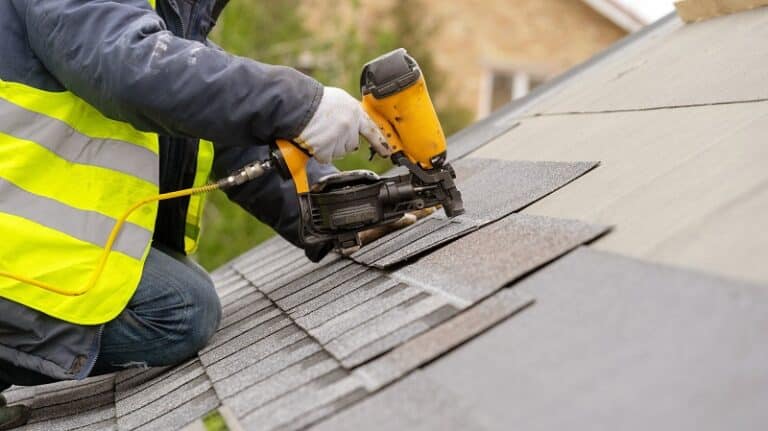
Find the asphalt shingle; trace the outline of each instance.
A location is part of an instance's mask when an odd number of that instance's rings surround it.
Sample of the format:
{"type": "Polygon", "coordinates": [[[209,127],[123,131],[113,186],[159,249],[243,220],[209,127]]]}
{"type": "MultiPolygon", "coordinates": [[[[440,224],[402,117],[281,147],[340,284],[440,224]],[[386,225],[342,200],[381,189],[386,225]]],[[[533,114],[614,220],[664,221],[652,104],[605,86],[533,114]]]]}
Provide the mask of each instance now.
{"type": "Polygon", "coordinates": [[[260,408],[266,404],[286,394],[291,392],[312,381],[340,368],[339,363],[325,352],[319,352],[264,378],[256,384],[239,393],[234,397],[227,399],[225,403],[237,416],[241,417],[260,408]]]}
{"type": "Polygon", "coordinates": [[[226,378],[214,382],[214,386],[219,396],[223,399],[227,399],[281,371],[314,355],[327,356],[319,344],[310,338],[303,338],[297,342],[277,351],[258,362],[226,378]]]}
{"type": "MultiPolygon", "coordinates": [[[[174,407],[169,405],[165,407],[165,413],[134,429],[140,431],[165,431],[181,428],[193,422],[198,418],[203,417],[218,407],[220,403],[213,390],[209,389],[204,392],[198,394],[198,390],[204,386],[193,388],[189,395],[197,394],[182,405],[174,407]]],[[[121,429],[125,429],[125,423],[120,423],[121,429]]]]}
{"type": "MultiPolygon", "coordinates": [[[[219,359],[212,362],[204,362],[207,372],[213,381],[217,381],[234,374],[248,367],[258,363],[276,352],[301,340],[307,338],[306,334],[294,325],[287,325],[276,331],[265,336],[258,340],[249,340],[240,344],[233,348],[228,348],[226,356],[217,355],[208,359],[219,359]]],[[[206,356],[202,354],[201,361],[206,356]]]]}
{"type": "Polygon", "coordinates": [[[575,221],[519,214],[514,214],[452,243],[412,264],[393,272],[393,277],[413,285],[424,286],[473,303],[492,293],[506,284],[606,232],[608,228],[575,221]]]}
{"type": "Polygon", "coordinates": [[[117,410],[125,412],[124,416],[118,415],[117,421],[120,429],[163,429],[158,422],[162,422],[161,418],[168,415],[180,419],[173,426],[181,427],[204,415],[217,406],[219,402],[212,390],[212,384],[198,363],[193,367],[200,370],[180,377],[167,388],[161,388],[165,393],[158,398],[149,400],[141,399],[133,400],[129,399],[116,403],[117,410]],[[134,409],[125,409],[126,404],[134,409]]]}
{"type": "Polygon", "coordinates": [[[290,310],[327,292],[345,282],[369,270],[369,269],[361,265],[346,261],[339,261],[336,263],[322,267],[302,278],[268,294],[282,310],[290,310]]]}
{"type": "Polygon", "coordinates": [[[298,429],[303,425],[364,397],[367,393],[361,380],[356,376],[341,370],[337,370],[324,375],[279,398],[263,406],[259,409],[241,419],[240,423],[247,429],[274,429],[281,428],[298,429]]]}
{"type": "Polygon", "coordinates": [[[768,367],[768,346],[763,342],[768,325],[768,291],[762,286],[666,266],[583,247],[540,270],[514,286],[511,290],[535,296],[537,304],[422,369],[427,376],[445,389],[462,388],[458,396],[479,414],[492,420],[493,429],[507,429],[512,422],[522,429],[593,429],[598,411],[600,426],[606,429],[695,429],[700,430],[755,429],[768,422],[768,367]]]}
{"type": "Polygon", "coordinates": [[[303,338],[307,336],[301,330],[291,323],[290,319],[282,315],[263,323],[257,327],[234,338],[228,342],[212,350],[200,355],[200,359],[208,370],[219,378],[225,377],[247,366],[259,361],[264,356],[303,338]]]}
{"type": "Polygon", "coordinates": [[[365,375],[370,390],[378,389],[397,380],[409,372],[442,355],[510,316],[533,304],[533,297],[528,294],[523,294],[510,289],[503,290],[448,320],[444,323],[402,344],[388,353],[358,368],[359,373],[365,375]]]}
{"type": "Polygon", "coordinates": [[[87,427],[100,422],[114,423],[115,419],[114,396],[114,375],[90,378],[82,382],[67,381],[36,388],[34,399],[31,403],[32,411],[29,423],[25,428],[32,430],[46,430],[50,429],[71,430],[87,427]]]}
{"type": "MultiPolygon", "coordinates": [[[[345,358],[362,348],[370,345],[390,334],[394,333],[414,321],[421,319],[442,308],[451,308],[450,304],[447,304],[444,298],[426,294],[416,295],[376,317],[358,326],[326,344],[326,349],[338,358],[345,358]]],[[[366,350],[367,355],[359,355],[353,360],[344,361],[346,366],[354,366],[386,350],[390,345],[384,343],[375,345],[380,349],[370,349],[366,350]]],[[[403,341],[416,334],[403,332],[399,340],[403,341]]],[[[421,329],[429,329],[425,327],[421,329]]]]}
{"type": "Polygon", "coordinates": [[[172,369],[168,372],[133,388],[125,388],[119,391],[119,395],[116,395],[115,408],[117,417],[125,416],[163,398],[176,389],[201,376],[205,376],[205,371],[198,359],[194,359],[172,369]]]}
{"type": "Polygon", "coordinates": [[[483,426],[485,419],[474,412],[458,397],[453,394],[454,390],[445,388],[435,384],[417,371],[412,376],[342,412],[310,429],[317,431],[346,431],[369,430],[373,431],[394,430],[424,431],[431,430],[456,430],[483,431],[489,429],[483,426]]]}
{"type": "Polygon", "coordinates": [[[368,271],[353,279],[341,284],[332,290],[291,310],[291,317],[301,326],[306,329],[315,328],[335,317],[378,297],[399,284],[400,283],[375,271],[368,271]]]}
{"type": "Polygon", "coordinates": [[[371,263],[372,266],[383,269],[389,268],[402,263],[427,251],[436,248],[441,245],[461,237],[478,229],[477,223],[463,216],[459,216],[450,220],[446,225],[419,238],[410,243],[398,243],[398,247],[392,253],[385,255],[371,263]]]}
{"type": "Polygon", "coordinates": [[[95,404],[90,408],[70,408],[67,406],[58,410],[54,416],[45,411],[40,411],[38,414],[46,419],[40,421],[34,422],[34,417],[27,426],[23,427],[23,431],[48,431],[52,430],[63,431],[71,430],[74,431],[94,431],[117,430],[117,424],[115,416],[114,405],[109,402],[108,396],[101,395],[101,396],[88,398],[95,404]]]}
{"type": "Polygon", "coordinates": [[[457,184],[462,193],[466,213],[451,220],[446,219],[444,213],[440,211],[414,225],[373,242],[352,255],[357,262],[381,268],[388,268],[469,233],[480,227],[521,209],[560,188],[596,167],[598,162],[548,162],[502,161],[489,159],[467,158],[454,163],[457,174],[457,184]]]}
{"type": "Polygon", "coordinates": [[[423,294],[422,290],[399,283],[370,300],[365,302],[342,313],[314,328],[307,328],[313,335],[317,339],[322,343],[328,343],[335,339],[367,322],[380,316],[395,307],[415,297],[423,294]]]}
{"type": "Polygon", "coordinates": [[[241,312],[239,311],[228,316],[225,318],[233,317],[233,319],[241,314],[246,314],[246,316],[226,326],[222,326],[218,332],[213,337],[210,342],[200,353],[204,354],[228,342],[234,338],[254,329],[271,321],[281,319],[283,315],[282,311],[270,303],[267,307],[256,310],[245,309],[241,312]]]}

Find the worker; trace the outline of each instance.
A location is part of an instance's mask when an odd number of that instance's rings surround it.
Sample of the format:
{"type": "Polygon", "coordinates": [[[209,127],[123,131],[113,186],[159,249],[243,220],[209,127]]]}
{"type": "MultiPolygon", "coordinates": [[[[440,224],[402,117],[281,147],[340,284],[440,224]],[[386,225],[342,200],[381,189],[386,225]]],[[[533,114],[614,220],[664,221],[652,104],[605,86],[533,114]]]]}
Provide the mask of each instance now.
{"type": "MultiPolygon", "coordinates": [[[[0,2],[0,232],[0,270],[63,286],[83,286],[88,282],[113,225],[124,210],[142,197],[204,184],[210,170],[219,178],[247,163],[267,158],[270,143],[279,138],[294,141],[314,155],[308,166],[310,182],[335,171],[328,162],[357,148],[361,133],[379,154],[389,155],[385,139],[354,98],[341,89],[327,87],[291,68],[264,64],[227,53],[206,40],[227,0],[130,0],[9,0],[0,2]]],[[[136,367],[175,365],[194,356],[209,340],[220,322],[221,306],[210,277],[185,255],[196,247],[202,204],[198,197],[164,201],[134,212],[118,237],[95,287],[78,295],[51,291],[4,276],[0,278],[0,393],[12,385],[28,386],[86,377],[136,367]]],[[[228,191],[228,197],[299,247],[297,199],[293,185],[274,172],[228,191]]],[[[0,394],[0,430],[25,424],[30,413],[25,406],[8,406],[0,394]]],[[[310,258],[317,261],[331,249],[323,244],[304,248],[310,258]]]]}

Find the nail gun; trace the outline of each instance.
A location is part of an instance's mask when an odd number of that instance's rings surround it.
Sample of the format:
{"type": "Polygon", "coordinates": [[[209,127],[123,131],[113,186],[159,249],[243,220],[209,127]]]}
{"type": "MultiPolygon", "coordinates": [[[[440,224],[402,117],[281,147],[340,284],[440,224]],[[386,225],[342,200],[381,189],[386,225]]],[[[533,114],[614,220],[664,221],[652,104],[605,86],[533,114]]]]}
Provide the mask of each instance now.
{"type": "MultiPolygon", "coordinates": [[[[269,166],[278,168],[285,178],[294,181],[300,205],[300,238],[306,245],[332,241],[338,249],[353,249],[360,246],[358,233],[364,230],[396,221],[406,213],[416,210],[441,205],[449,218],[464,213],[461,194],[455,185],[455,171],[446,160],[446,140],[429,95],[424,77],[416,61],[403,49],[398,49],[373,60],[363,67],[361,79],[362,106],[382,131],[391,149],[393,163],[407,168],[408,174],[384,177],[367,170],[347,171],[325,177],[310,188],[306,171],[309,155],[296,145],[286,140],[277,140],[269,166]]],[[[246,176],[241,173],[241,181],[247,180],[246,176]]]]}

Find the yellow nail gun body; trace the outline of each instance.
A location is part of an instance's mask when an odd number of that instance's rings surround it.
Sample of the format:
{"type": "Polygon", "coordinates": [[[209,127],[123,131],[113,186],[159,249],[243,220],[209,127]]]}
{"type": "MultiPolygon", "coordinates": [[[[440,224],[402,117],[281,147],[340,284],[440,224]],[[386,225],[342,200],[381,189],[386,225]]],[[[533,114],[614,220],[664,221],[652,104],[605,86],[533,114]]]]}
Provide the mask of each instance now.
{"type": "Polygon", "coordinates": [[[395,164],[407,167],[409,174],[382,178],[370,171],[363,170],[344,172],[324,178],[310,189],[305,167],[309,156],[291,142],[278,140],[275,158],[282,171],[295,182],[301,208],[301,239],[308,244],[334,240],[336,246],[343,249],[359,246],[358,232],[395,221],[407,212],[442,204],[447,216],[451,217],[464,213],[461,195],[456,187],[454,170],[446,161],[446,140],[428,92],[425,80],[415,60],[408,55],[404,49],[398,49],[373,60],[364,66],[361,77],[362,107],[380,128],[392,151],[391,159],[395,164]]]}

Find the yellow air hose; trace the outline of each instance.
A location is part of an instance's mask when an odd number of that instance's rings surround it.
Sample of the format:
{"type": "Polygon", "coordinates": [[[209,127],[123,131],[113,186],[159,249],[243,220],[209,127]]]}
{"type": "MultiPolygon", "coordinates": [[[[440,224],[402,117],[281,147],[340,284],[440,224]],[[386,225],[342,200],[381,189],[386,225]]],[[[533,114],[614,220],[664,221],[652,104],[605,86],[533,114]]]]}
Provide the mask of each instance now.
{"type": "Polygon", "coordinates": [[[88,282],[82,287],[78,289],[68,289],[6,271],[0,270],[0,277],[8,278],[52,292],[66,296],[80,296],[91,290],[98,282],[103,272],[110,253],[114,244],[128,217],[136,210],[149,203],[210,192],[219,189],[224,189],[244,183],[260,176],[273,166],[271,159],[263,162],[256,162],[246,166],[227,177],[216,182],[199,187],[190,188],[149,197],[137,202],[124,212],[117,220],[108,238],[98,262],[88,282]]]}

